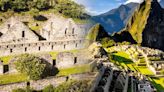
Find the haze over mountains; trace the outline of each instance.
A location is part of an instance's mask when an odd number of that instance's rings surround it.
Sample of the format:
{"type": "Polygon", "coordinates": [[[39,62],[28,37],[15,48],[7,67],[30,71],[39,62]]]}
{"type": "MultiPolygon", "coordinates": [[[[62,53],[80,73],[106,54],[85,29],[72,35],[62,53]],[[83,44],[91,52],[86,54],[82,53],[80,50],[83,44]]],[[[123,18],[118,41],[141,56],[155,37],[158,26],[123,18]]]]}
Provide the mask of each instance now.
{"type": "MultiPolygon", "coordinates": [[[[127,3],[129,4],[119,6],[118,8],[110,10],[109,12],[99,15],[95,16],[92,17],[92,21],[93,20],[97,23],[99,23],[104,27],[107,32],[113,34],[111,33],[117,32],[124,28],[127,23],[127,22],[136,8],[139,4],[137,3],[127,3]]],[[[160,3],[163,8],[164,6],[164,0],[161,0],[160,3]]]]}

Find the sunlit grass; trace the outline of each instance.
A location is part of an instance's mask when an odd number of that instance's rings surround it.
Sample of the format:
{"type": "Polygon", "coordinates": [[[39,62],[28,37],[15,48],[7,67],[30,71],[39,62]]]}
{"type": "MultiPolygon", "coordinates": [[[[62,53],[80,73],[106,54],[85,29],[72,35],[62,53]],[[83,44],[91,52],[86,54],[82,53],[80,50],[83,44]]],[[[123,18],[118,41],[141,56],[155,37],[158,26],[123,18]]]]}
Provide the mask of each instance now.
{"type": "Polygon", "coordinates": [[[3,75],[0,75],[0,84],[6,84],[20,82],[27,81],[27,76],[23,74],[7,74],[3,75]]]}
{"type": "Polygon", "coordinates": [[[59,74],[58,72],[57,76],[66,76],[72,74],[83,73],[92,71],[91,70],[90,65],[84,65],[80,66],[77,66],[69,68],[61,69],[59,69],[59,74]]]}

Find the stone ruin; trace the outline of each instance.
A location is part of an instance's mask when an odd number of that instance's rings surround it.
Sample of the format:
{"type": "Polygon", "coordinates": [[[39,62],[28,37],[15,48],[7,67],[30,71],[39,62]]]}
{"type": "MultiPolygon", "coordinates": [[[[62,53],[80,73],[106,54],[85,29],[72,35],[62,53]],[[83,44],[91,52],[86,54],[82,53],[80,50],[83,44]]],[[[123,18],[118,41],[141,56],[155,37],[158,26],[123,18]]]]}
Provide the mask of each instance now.
{"type": "Polygon", "coordinates": [[[72,19],[68,19],[61,17],[60,17],[55,16],[48,19],[42,26],[42,27],[39,32],[40,33],[37,33],[33,31],[22,22],[16,17],[12,17],[7,20],[0,26],[0,56],[4,56],[11,55],[26,53],[32,53],[44,51],[61,51],[77,49],[85,48],[84,42],[86,42],[85,36],[89,29],[88,25],[87,24],[81,25],[75,23],[72,19]]]}
{"type": "MultiPolygon", "coordinates": [[[[45,64],[46,62],[46,66],[47,64],[49,68],[50,69],[54,67],[61,69],[62,68],[68,68],[78,65],[82,65],[87,64],[91,62],[91,58],[85,58],[85,53],[83,56],[82,53],[77,53],[75,54],[71,52],[60,52],[59,54],[58,52],[56,59],[52,59],[52,56],[49,54],[41,54],[36,56],[39,57],[45,64]]],[[[14,62],[17,61],[18,57],[16,57],[12,58],[9,62],[9,64],[3,64],[2,60],[1,62],[0,60],[0,75],[12,73],[16,73],[18,72],[15,67],[14,62]]]]}
{"type": "Polygon", "coordinates": [[[56,60],[56,67],[61,68],[65,68],[74,67],[72,66],[87,64],[91,62],[91,58],[87,58],[87,56],[83,53],[76,53],[76,54],[69,52],[62,52],[58,54],[56,60]]]}

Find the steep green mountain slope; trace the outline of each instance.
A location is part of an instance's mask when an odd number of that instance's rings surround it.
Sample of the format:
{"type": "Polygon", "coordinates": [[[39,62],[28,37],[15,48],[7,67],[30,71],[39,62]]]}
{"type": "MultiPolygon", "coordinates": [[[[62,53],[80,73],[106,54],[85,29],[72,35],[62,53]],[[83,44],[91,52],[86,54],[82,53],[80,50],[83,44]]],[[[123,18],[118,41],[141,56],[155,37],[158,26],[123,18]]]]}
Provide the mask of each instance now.
{"type": "Polygon", "coordinates": [[[148,1],[143,2],[139,7],[137,11],[135,11],[133,15],[129,21],[127,27],[127,29],[132,36],[135,41],[140,44],[141,42],[142,44],[142,33],[147,23],[147,19],[148,19],[151,7],[150,0],[146,0],[148,1]]]}
{"type": "Polygon", "coordinates": [[[129,41],[134,39],[137,43],[143,45],[141,46],[145,46],[158,49],[164,50],[164,30],[164,11],[160,5],[157,0],[147,0],[140,4],[140,5],[136,10],[133,15],[129,20],[129,21],[124,29],[119,33],[121,37],[118,38],[115,33],[113,37],[116,39],[124,39],[126,36],[123,37],[122,35],[126,35],[127,33],[127,32],[131,34],[132,38],[128,38],[124,40],[129,41]]]}

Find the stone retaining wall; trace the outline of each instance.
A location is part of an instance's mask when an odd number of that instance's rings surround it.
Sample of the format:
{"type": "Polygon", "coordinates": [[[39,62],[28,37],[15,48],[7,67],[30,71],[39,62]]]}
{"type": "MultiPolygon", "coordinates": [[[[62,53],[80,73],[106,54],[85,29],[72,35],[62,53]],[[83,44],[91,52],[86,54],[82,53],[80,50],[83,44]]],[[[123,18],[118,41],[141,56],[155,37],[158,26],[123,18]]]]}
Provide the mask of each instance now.
{"type": "Polygon", "coordinates": [[[9,44],[1,44],[0,47],[0,56],[3,56],[12,55],[26,53],[32,53],[44,51],[61,51],[70,50],[77,49],[81,49],[85,47],[84,44],[86,40],[84,39],[76,39],[78,40],[73,39],[71,40],[66,40],[52,41],[48,42],[50,41],[41,41],[29,43],[25,43],[9,44]]]}
{"type": "MultiPolygon", "coordinates": [[[[37,90],[41,90],[45,87],[51,84],[52,85],[55,87],[58,86],[63,83],[66,82],[67,78],[65,77],[50,77],[50,78],[34,81],[30,81],[29,83],[31,88],[37,90]]],[[[26,88],[27,86],[27,82],[20,82],[22,83],[17,83],[5,85],[0,85],[0,92],[12,92],[13,89],[22,88],[26,88]]],[[[81,80],[90,79],[94,79],[95,74],[93,73],[83,73],[85,74],[80,74],[70,75],[69,78],[75,80],[81,80]]]]}

